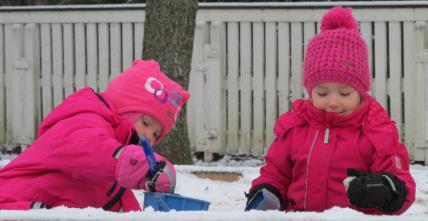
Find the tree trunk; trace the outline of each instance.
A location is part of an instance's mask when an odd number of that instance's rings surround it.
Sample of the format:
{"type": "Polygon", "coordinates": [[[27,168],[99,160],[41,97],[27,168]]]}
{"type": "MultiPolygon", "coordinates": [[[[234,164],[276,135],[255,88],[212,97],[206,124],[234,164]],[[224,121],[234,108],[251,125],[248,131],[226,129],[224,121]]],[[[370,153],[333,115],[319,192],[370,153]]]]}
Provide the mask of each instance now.
{"type": "MultiPolygon", "coordinates": [[[[195,20],[198,4],[197,0],[147,0],[146,7],[143,54],[143,59],[154,59],[160,63],[161,70],[187,90],[189,81],[195,24],[195,20]]],[[[178,164],[192,164],[192,161],[186,121],[186,107],[183,107],[175,126],[171,131],[158,145],[156,151],[168,158],[172,162],[178,164]]]]}

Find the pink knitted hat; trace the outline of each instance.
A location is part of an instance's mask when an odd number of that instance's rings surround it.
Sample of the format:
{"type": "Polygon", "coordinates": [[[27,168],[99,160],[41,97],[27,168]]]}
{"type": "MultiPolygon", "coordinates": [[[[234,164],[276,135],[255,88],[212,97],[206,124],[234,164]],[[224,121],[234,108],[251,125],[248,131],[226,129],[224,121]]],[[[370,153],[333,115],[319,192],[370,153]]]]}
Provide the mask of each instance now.
{"type": "Polygon", "coordinates": [[[103,93],[103,95],[107,96],[114,106],[118,115],[128,116],[127,113],[133,112],[147,114],[156,119],[162,125],[162,132],[158,139],[160,140],[168,133],[175,123],[182,105],[190,98],[190,94],[183,89],[183,88],[160,71],[160,67],[158,63],[152,60],[135,60],[133,65],[118,76],[111,82],[103,93]]]}
{"type": "Polygon", "coordinates": [[[311,39],[308,45],[305,56],[302,82],[308,93],[310,94],[313,88],[317,85],[324,82],[334,82],[343,83],[353,87],[361,94],[365,94],[370,90],[371,78],[369,71],[367,47],[360,33],[358,25],[352,14],[351,9],[338,6],[327,12],[323,17],[321,23],[321,32],[311,39]]]}

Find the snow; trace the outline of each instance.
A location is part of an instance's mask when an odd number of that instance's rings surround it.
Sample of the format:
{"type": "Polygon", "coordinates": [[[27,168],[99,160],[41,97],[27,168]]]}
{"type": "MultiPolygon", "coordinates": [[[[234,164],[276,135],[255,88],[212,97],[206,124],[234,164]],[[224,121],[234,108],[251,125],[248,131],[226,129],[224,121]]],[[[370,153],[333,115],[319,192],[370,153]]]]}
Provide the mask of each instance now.
{"type": "MultiPolygon", "coordinates": [[[[0,220],[65,220],[69,221],[94,220],[143,220],[147,221],[156,220],[170,221],[177,220],[209,220],[241,221],[264,220],[316,221],[321,220],[365,220],[369,221],[404,220],[428,220],[428,166],[414,165],[411,166],[411,172],[416,181],[417,186],[416,201],[409,210],[400,216],[378,216],[366,215],[351,209],[343,208],[333,208],[322,213],[308,212],[293,212],[287,213],[276,211],[257,211],[243,212],[246,200],[244,196],[244,191],[248,191],[252,180],[259,175],[259,169],[262,164],[261,160],[255,159],[237,160],[232,157],[228,156],[223,159],[215,163],[207,163],[196,161],[194,165],[177,165],[177,183],[176,192],[184,196],[196,198],[212,202],[208,211],[184,212],[154,212],[151,208],[142,212],[117,213],[109,212],[94,208],[76,209],[61,207],[59,208],[24,211],[14,211],[0,210],[0,220]],[[242,173],[242,177],[238,181],[231,182],[219,181],[200,178],[191,173],[199,171],[230,172],[237,172],[242,173]]],[[[141,205],[143,205],[143,191],[134,191],[141,205]]],[[[0,167],[6,165],[10,160],[0,160],[0,167]]]]}

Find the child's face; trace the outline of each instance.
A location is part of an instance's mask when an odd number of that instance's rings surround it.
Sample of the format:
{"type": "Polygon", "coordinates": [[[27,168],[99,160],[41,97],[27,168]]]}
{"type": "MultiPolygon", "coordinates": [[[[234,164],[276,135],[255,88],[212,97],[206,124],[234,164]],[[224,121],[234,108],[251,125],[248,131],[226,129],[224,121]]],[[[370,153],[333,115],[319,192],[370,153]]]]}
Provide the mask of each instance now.
{"type": "Polygon", "coordinates": [[[153,145],[161,134],[162,130],[162,127],[160,123],[154,118],[146,114],[142,116],[138,119],[137,119],[134,125],[136,129],[137,134],[141,137],[142,136],[146,136],[148,139],[151,145],[153,145]]]}
{"type": "Polygon", "coordinates": [[[310,98],[313,104],[316,108],[321,109],[327,112],[332,112],[342,114],[349,114],[353,112],[360,106],[361,102],[361,98],[358,92],[353,88],[345,84],[330,82],[326,82],[318,85],[313,88],[310,98]]]}

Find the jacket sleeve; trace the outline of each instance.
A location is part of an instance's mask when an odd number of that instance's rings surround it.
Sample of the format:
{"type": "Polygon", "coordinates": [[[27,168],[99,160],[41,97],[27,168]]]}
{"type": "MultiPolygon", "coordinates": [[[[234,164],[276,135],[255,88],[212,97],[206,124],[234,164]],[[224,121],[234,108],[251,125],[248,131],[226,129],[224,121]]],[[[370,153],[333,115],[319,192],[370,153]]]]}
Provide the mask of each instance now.
{"type": "Polygon", "coordinates": [[[265,158],[265,165],[261,167],[260,172],[260,176],[253,180],[252,185],[250,189],[250,194],[252,190],[259,188],[259,186],[268,184],[274,187],[279,191],[281,195],[282,209],[286,209],[287,203],[287,192],[291,177],[291,169],[292,167],[290,159],[290,143],[291,137],[288,132],[284,137],[280,138],[276,138],[270,147],[265,158]]]}
{"type": "Polygon", "coordinates": [[[39,158],[43,167],[50,170],[58,170],[65,174],[74,178],[89,181],[113,181],[115,178],[115,171],[117,160],[114,156],[116,150],[119,150],[122,145],[116,138],[114,129],[109,122],[96,114],[90,113],[84,113],[62,120],[56,124],[47,131],[32,144],[28,150],[31,151],[34,156],[39,158]]]}
{"type": "Polygon", "coordinates": [[[371,162],[370,169],[372,173],[380,173],[387,172],[393,174],[402,182],[404,182],[407,192],[406,198],[401,208],[393,213],[396,214],[400,214],[406,211],[412,204],[415,200],[415,182],[410,173],[409,168],[410,164],[409,155],[406,146],[399,142],[399,138],[398,131],[394,122],[390,120],[386,113],[382,111],[378,114],[375,114],[376,118],[372,116],[366,123],[364,130],[363,130],[365,134],[374,147],[374,153],[371,162]]]}

